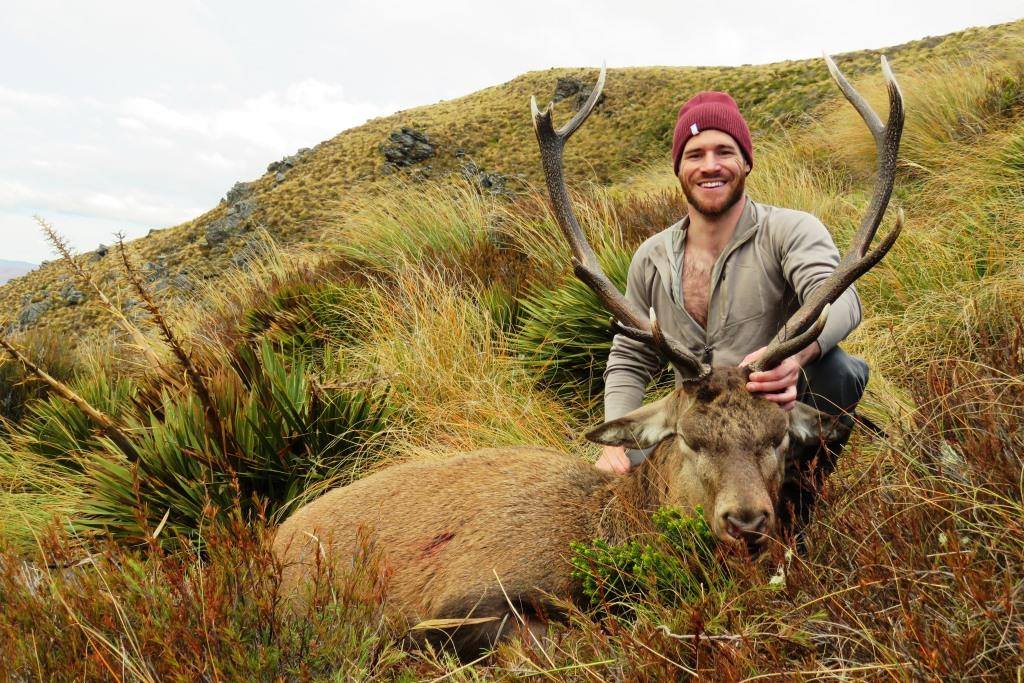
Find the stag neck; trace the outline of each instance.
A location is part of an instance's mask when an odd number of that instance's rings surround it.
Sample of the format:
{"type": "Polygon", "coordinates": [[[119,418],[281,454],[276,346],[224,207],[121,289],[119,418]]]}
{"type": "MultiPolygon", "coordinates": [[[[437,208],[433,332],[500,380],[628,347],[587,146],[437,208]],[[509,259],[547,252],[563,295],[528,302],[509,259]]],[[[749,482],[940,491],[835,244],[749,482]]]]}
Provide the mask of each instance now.
{"type": "Polygon", "coordinates": [[[621,543],[652,530],[651,516],[660,508],[670,503],[669,493],[672,489],[672,481],[681,468],[681,456],[670,438],[655,446],[654,451],[630,473],[616,476],[602,492],[603,502],[598,528],[598,537],[610,543],[621,543]]]}

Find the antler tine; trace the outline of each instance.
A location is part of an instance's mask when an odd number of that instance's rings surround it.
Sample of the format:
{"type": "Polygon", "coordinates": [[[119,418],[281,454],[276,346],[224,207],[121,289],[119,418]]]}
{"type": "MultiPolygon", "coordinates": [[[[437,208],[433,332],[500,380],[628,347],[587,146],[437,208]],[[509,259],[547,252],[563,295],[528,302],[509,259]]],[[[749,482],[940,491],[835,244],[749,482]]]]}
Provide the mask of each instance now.
{"type": "Polygon", "coordinates": [[[826,62],[833,78],[847,99],[855,108],[870,130],[875,141],[878,159],[876,180],[870,204],[847,250],[834,273],[821,283],[782,327],[766,351],[751,367],[756,371],[774,367],[787,357],[799,351],[816,339],[825,322],[824,315],[827,305],[836,301],[850,285],[881,260],[895,242],[903,227],[904,217],[901,209],[892,228],[874,249],[869,249],[884,215],[893,189],[899,147],[905,116],[901,91],[885,57],[881,57],[881,67],[886,80],[889,99],[888,121],[883,126],[879,117],[848,81],[831,58],[826,55],[826,62]],[[816,335],[808,333],[818,328],[816,335]]]}
{"type": "Polygon", "coordinates": [[[542,111],[538,109],[535,97],[531,97],[531,109],[535,132],[538,140],[546,183],[556,219],[571,248],[575,274],[595,292],[599,299],[620,323],[620,328],[627,336],[656,347],[680,372],[685,378],[693,379],[705,376],[710,369],[680,343],[652,330],[651,320],[628,301],[603,272],[573,212],[564,180],[562,158],[565,143],[591,114],[602,92],[606,75],[606,68],[603,64],[597,82],[586,102],[570,121],[556,131],[552,121],[553,102],[542,111]]]}
{"type": "Polygon", "coordinates": [[[664,356],[671,359],[674,366],[680,369],[686,381],[698,381],[706,377],[711,371],[711,367],[703,363],[678,341],[670,337],[665,336],[657,320],[654,309],[650,308],[650,330],[637,329],[623,324],[615,319],[615,327],[626,336],[655,348],[664,356]],[[686,363],[685,367],[680,365],[686,363]]]}

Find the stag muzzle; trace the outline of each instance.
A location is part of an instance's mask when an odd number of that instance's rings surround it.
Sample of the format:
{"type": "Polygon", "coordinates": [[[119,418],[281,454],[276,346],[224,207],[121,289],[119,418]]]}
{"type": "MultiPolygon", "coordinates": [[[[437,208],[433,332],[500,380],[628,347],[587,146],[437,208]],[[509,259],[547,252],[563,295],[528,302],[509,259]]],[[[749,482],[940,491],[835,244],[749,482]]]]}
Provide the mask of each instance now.
{"type": "Polygon", "coordinates": [[[771,538],[775,530],[775,516],[770,508],[759,506],[728,506],[719,510],[714,528],[719,540],[729,545],[737,546],[742,545],[752,553],[761,551],[771,538]]]}

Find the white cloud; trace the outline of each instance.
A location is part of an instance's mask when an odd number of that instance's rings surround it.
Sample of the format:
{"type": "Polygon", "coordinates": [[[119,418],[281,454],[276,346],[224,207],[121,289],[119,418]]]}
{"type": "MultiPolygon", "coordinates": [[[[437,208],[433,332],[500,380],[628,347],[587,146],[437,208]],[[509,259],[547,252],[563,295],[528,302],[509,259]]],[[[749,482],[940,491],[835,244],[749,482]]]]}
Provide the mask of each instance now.
{"type": "Polygon", "coordinates": [[[118,125],[124,128],[134,130],[147,130],[148,126],[137,118],[125,116],[120,116],[115,119],[118,125]]]}
{"type": "Polygon", "coordinates": [[[230,159],[217,152],[199,152],[196,158],[203,163],[209,166],[226,169],[231,169],[236,168],[241,164],[236,160],[230,159]]]}
{"type": "Polygon", "coordinates": [[[280,154],[307,143],[314,136],[324,137],[395,110],[386,105],[349,101],[341,85],[307,78],[277,90],[270,90],[226,105],[220,108],[194,109],[175,108],[149,97],[135,96],[123,99],[117,106],[117,123],[123,127],[137,130],[154,129],[192,134],[211,140],[237,139],[280,154]]]}
{"type": "Polygon", "coordinates": [[[129,97],[122,101],[119,110],[124,114],[123,118],[133,119],[149,124],[154,127],[180,131],[196,132],[202,134],[208,134],[208,125],[201,114],[189,114],[180,112],[166,105],[146,97],[129,97]]]}
{"type": "Polygon", "coordinates": [[[65,106],[68,102],[67,98],[55,94],[34,92],[12,89],[0,85],[0,104],[15,108],[53,109],[65,106]]]}

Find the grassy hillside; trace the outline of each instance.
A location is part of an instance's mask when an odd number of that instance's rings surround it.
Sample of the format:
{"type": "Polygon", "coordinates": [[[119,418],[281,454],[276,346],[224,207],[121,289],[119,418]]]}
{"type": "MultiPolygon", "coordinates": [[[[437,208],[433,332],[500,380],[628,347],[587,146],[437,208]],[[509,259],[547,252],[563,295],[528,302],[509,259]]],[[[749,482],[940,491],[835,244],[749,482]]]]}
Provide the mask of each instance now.
{"type": "MultiPolygon", "coordinates": [[[[872,378],[862,408],[887,434],[858,433],[832,479],[801,555],[779,546],[755,563],[732,557],[694,559],[663,538],[645,556],[593,569],[601,580],[634,587],[625,604],[572,605],[569,626],[552,626],[547,641],[512,641],[473,666],[399,645],[402,629],[382,602],[384,576],[370,551],[355,571],[318,576],[318,599],[308,615],[281,609],[267,538],[278,520],[323,489],[393,463],[483,447],[531,443],[593,459],[597,450],[579,435],[596,420],[608,336],[607,315],[571,274],[567,249],[538,186],[538,164],[526,106],[530,94],[549,95],[562,71],[532,74],[459,100],[404,112],[345,133],[302,156],[278,184],[275,170],[231,203],[251,228],[206,249],[207,232],[229,207],[128,245],[126,251],[79,259],[84,272],[116,301],[104,310],[88,284],[58,263],[0,290],[8,303],[42,284],[53,293],[71,285],[89,298],[77,305],[48,307],[34,327],[8,337],[66,385],[60,397],[37,381],[12,385],[0,449],[0,677],[69,680],[394,680],[542,677],[558,680],[636,680],[788,678],[1014,679],[1024,663],[1024,535],[1024,321],[1024,22],[886,49],[906,96],[907,120],[893,205],[905,209],[908,225],[890,255],[858,284],[866,319],[844,346],[871,362],[872,378]],[[426,131],[440,151],[425,179],[422,163],[381,178],[379,144],[400,125],[426,131]],[[457,173],[463,148],[481,169],[508,175],[511,193],[492,193],[457,173]],[[136,299],[112,336],[95,333],[70,354],[52,330],[107,329],[128,297],[136,299]],[[249,240],[243,268],[221,268],[249,240]],[[191,293],[172,284],[184,267],[191,273],[191,293]]],[[[817,61],[729,69],[628,69],[609,72],[607,99],[569,146],[567,172],[577,182],[576,210],[610,277],[621,284],[632,249],[685,210],[664,157],[676,104],[701,86],[730,89],[755,123],[757,161],[747,188],[760,201],[813,211],[845,246],[869,201],[875,152],[863,123],[834,93],[817,61]]],[[[858,53],[839,60],[869,100],[885,109],[875,54],[858,53]]],[[[10,361],[0,367],[9,386],[23,371],[10,361]]]]}

